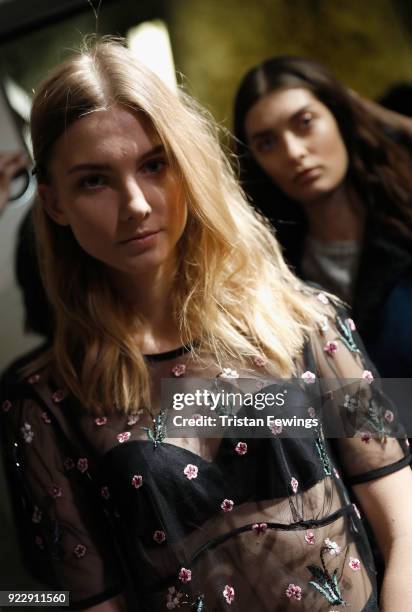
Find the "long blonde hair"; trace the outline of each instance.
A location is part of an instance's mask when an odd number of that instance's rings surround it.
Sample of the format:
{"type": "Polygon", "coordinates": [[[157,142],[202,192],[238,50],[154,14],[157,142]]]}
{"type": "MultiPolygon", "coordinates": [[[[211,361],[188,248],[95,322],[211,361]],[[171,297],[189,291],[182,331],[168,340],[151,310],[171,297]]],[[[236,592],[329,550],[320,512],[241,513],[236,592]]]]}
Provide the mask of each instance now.
{"type": "MultiPolygon", "coordinates": [[[[118,42],[106,39],[87,47],[57,68],[38,88],[33,104],[31,124],[34,156],[40,182],[48,182],[48,166],[56,140],[79,118],[88,113],[116,106],[142,113],[150,120],[182,182],[188,207],[188,222],[178,246],[180,255],[175,281],[173,311],[180,329],[182,344],[191,345],[194,354],[212,354],[219,364],[236,361],[239,365],[250,363],[250,359],[263,354],[268,360],[275,376],[291,376],[294,371],[294,359],[301,350],[307,335],[320,321],[325,312],[325,305],[296,289],[299,282],[285,264],[278,244],[266,223],[249,205],[219,144],[217,128],[185,93],[174,94],[153,74],[133,58],[130,52],[118,42]]],[[[47,294],[54,309],[56,325],[52,355],[54,369],[60,382],[90,410],[97,412],[101,404],[106,412],[115,409],[127,412],[149,404],[150,386],[146,362],[135,342],[135,333],[142,325],[137,314],[132,322],[108,283],[104,265],[87,255],[76,242],[70,228],[56,225],[41,205],[37,205],[35,219],[39,256],[47,294]]]]}

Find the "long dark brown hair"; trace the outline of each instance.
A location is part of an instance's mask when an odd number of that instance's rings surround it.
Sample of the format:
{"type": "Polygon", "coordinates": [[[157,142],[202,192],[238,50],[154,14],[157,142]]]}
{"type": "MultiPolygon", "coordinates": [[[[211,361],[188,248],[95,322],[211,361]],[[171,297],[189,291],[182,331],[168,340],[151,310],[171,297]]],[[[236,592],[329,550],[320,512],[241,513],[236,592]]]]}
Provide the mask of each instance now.
{"type": "Polygon", "coordinates": [[[249,71],[242,80],[235,99],[234,118],[234,131],[236,139],[236,152],[239,158],[240,178],[244,189],[253,203],[276,226],[278,238],[285,248],[287,257],[292,264],[297,264],[306,227],[305,217],[299,205],[282,193],[256,162],[249,149],[245,132],[245,119],[251,107],[266,95],[280,88],[306,88],[330,110],[335,117],[349,156],[348,179],[358,192],[367,210],[368,219],[381,225],[391,227],[391,231],[403,238],[412,245],[412,193],[411,160],[407,151],[397,144],[390,135],[390,126],[382,126],[382,121],[372,114],[359,97],[341,84],[329,71],[319,64],[300,57],[280,56],[263,62],[249,71]]]}

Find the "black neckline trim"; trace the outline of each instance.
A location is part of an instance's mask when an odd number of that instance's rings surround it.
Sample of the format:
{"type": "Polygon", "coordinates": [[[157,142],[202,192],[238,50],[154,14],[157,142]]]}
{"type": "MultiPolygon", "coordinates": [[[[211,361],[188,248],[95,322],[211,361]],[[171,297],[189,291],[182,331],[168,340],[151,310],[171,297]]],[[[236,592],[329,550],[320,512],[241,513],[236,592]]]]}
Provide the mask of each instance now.
{"type": "Polygon", "coordinates": [[[183,355],[191,351],[191,346],[182,346],[175,349],[166,352],[153,354],[145,354],[144,357],[147,361],[152,362],[158,362],[170,360],[183,355]]]}

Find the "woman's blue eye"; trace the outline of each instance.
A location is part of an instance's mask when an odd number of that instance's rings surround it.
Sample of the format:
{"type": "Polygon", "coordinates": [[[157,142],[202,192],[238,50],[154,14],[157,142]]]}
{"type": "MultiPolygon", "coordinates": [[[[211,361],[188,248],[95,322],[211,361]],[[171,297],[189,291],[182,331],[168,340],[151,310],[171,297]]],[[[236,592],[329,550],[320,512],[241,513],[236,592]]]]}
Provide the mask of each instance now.
{"type": "Polygon", "coordinates": [[[143,170],[149,174],[155,174],[159,173],[164,169],[167,164],[166,160],[162,158],[158,159],[153,159],[148,161],[144,163],[143,168],[143,170]]]}
{"type": "Polygon", "coordinates": [[[273,137],[269,136],[265,138],[260,140],[259,140],[257,144],[256,145],[256,150],[260,153],[264,153],[270,151],[273,147],[275,143],[275,139],[273,137]]]}

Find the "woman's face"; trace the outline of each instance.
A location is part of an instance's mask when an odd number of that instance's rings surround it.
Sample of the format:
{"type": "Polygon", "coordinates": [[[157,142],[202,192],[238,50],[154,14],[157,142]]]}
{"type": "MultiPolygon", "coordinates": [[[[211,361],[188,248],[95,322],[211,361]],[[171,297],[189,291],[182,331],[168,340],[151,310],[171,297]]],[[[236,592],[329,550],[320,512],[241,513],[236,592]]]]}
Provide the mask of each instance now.
{"type": "Polygon", "coordinates": [[[181,184],[171,166],[159,139],[145,118],[119,107],[92,113],[76,121],[56,142],[49,169],[51,178],[50,185],[39,186],[39,192],[49,214],[58,224],[69,226],[80,246],[90,255],[108,266],[127,275],[151,275],[161,268],[167,273],[172,273],[176,259],[176,246],[184,231],[187,215],[181,184]]]}
{"type": "Polygon", "coordinates": [[[335,119],[329,109],[308,90],[303,88],[288,88],[274,91],[264,96],[251,108],[246,116],[245,125],[246,138],[256,161],[286,195],[304,204],[312,202],[329,195],[341,185],[345,178],[348,167],[348,154],[335,119]]]}

